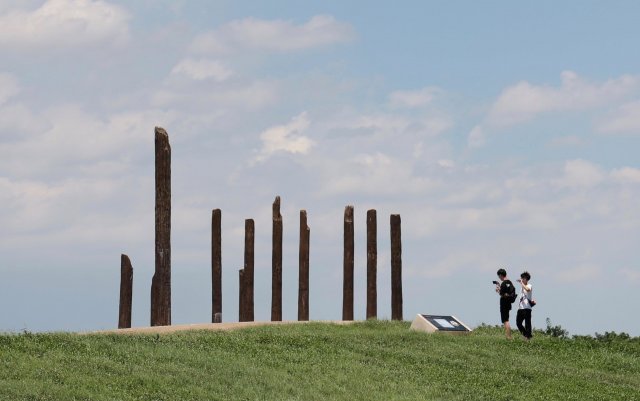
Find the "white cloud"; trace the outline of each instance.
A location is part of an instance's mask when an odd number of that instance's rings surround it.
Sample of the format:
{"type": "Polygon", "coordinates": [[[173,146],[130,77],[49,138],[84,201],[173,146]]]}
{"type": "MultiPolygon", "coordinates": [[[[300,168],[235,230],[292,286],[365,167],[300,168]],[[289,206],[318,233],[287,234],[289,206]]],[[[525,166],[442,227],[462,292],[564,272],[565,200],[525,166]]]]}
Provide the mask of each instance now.
{"type": "Polygon", "coordinates": [[[255,160],[259,162],[264,160],[279,152],[284,152],[294,154],[307,154],[315,142],[302,134],[309,127],[310,123],[305,111],[292,119],[290,123],[272,127],[261,133],[260,137],[262,141],[262,148],[255,160]]]}
{"type": "Polygon", "coordinates": [[[7,142],[17,140],[18,138],[27,137],[44,131],[49,128],[48,122],[43,118],[33,113],[29,108],[22,104],[10,104],[4,107],[0,107],[0,142],[7,142]]]}
{"type": "Polygon", "coordinates": [[[16,95],[20,92],[20,87],[15,77],[7,73],[0,72],[0,105],[4,104],[7,100],[16,95]]]}
{"type": "Polygon", "coordinates": [[[218,108],[240,110],[255,110],[270,105],[277,99],[279,89],[276,83],[265,81],[257,81],[215,90],[203,85],[196,87],[192,86],[186,87],[167,86],[152,94],[151,103],[154,107],[165,107],[169,106],[182,107],[191,112],[205,108],[210,111],[214,107],[218,108]]]}
{"type": "Polygon", "coordinates": [[[424,152],[424,146],[423,142],[418,142],[420,143],[415,144],[412,154],[413,157],[415,158],[419,158],[423,156],[424,152]]]}
{"type": "MultiPolygon", "coordinates": [[[[13,128],[25,131],[20,135],[14,135],[20,140],[12,141],[0,141],[0,169],[10,177],[40,177],[62,174],[76,174],[83,169],[90,168],[111,158],[117,159],[125,157],[127,153],[149,140],[153,126],[159,122],[172,123],[171,114],[167,112],[154,111],[122,113],[103,118],[87,112],[77,105],[62,105],[45,110],[42,114],[34,114],[27,110],[22,110],[22,118],[35,121],[14,121],[13,128]]],[[[119,171],[111,166],[103,171],[119,171]]]]}
{"type": "Polygon", "coordinates": [[[472,148],[477,148],[482,146],[485,144],[486,140],[483,130],[481,126],[475,126],[470,132],[467,139],[468,146],[472,148]]]}
{"type": "Polygon", "coordinates": [[[191,79],[196,80],[203,80],[211,78],[216,81],[219,82],[225,81],[233,75],[233,71],[220,62],[216,60],[199,59],[199,60],[189,58],[181,61],[172,69],[171,73],[173,74],[186,76],[191,79]]]}
{"type": "Polygon", "coordinates": [[[616,169],[612,170],[610,174],[613,179],[617,182],[624,183],[640,183],[640,169],[633,168],[629,167],[622,167],[624,168],[616,169]]]}
{"type": "Polygon", "coordinates": [[[605,177],[603,170],[598,166],[588,161],[580,159],[566,161],[564,168],[564,176],[556,182],[561,186],[576,188],[587,188],[595,186],[603,181],[605,177]]]}
{"type": "Polygon", "coordinates": [[[392,137],[414,133],[423,136],[436,136],[442,133],[453,125],[449,118],[445,116],[441,116],[410,118],[401,115],[393,114],[372,114],[370,115],[362,115],[355,117],[351,117],[349,121],[337,123],[337,128],[341,128],[360,131],[367,131],[378,137],[392,137]]]}
{"type": "Polygon", "coordinates": [[[408,160],[404,160],[393,158],[381,152],[372,154],[359,154],[345,161],[328,158],[320,162],[319,168],[324,169],[323,173],[325,177],[322,189],[323,195],[355,194],[382,195],[411,195],[421,193],[428,189],[433,183],[429,178],[414,174],[412,163],[408,160]]]}
{"type": "Polygon", "coordinates": [[[429,87],[417,90],[395,91],[389,95],[389,103],[391,107],[398,108],[414,108],[424,106],[430,104],[440,90],[437,88],[429,87]]]}
{"type": "Polygon", "coordinates": [[[549,145],[556,147],[571,147],[580,146],[585,143],[584,139],[579,136],[575,135],[564,136],[556,137],[550,140],[549,145]]]}
{"type": "MultiPolygon", "coordinates": [[[[634,194],[640,189],[636,184],[622,187],[608,185],[615,181],[634,184],[640,181],[640,170],[629,168],[606,170],[593,163],[583,160],[570,160],[562,166],[542,165],[519,172],[504,167],[471,169],[461,166],[442,171],[432,170],[427,173],[416,174],[415,179],[431,183],[420,197],[429,199],[428,205],[408,200],[405,209],[407,214],[411,215],[415,231],[410,234],[417,237],[447,235],[451,232],[461,231],[469,235],[475,231],[486,232],[493,231],[498,232],[507,227],[525,232],[544,230],[555,232],[568,231],[577,225],[596,225],[602,222],[621,231],[624,227],[634,227],[640,217],[633,205],[634,194]],[[505,178],[500,179],[502,168],[505,178]]],[[[393,204],[402,204],[403,200],[414,198],[410,191],[402,190],[396,194],[401,195],[393,204]]],[[[393,170],[398,182],[407,182],[404,176],[393,170]]],[[[354,167],[340,169],[353,174],[354,167]]],[[[359,189],[361,185],[354,180],[350,184],[359,189]]],[[[385,193],[380,188],[377,193],[385,193]]],[[[361,175],[362,180],[368,177],[361,175]]]]}
{"type": "Polygon", "coordinates": [[[635,101],[623,105],[614,113],[605,120],[598,124],[597,128],[600,132],[609,133],[632,133],[640,136],[640,101],[635,101]]]}
{"type": "Polygon", "coordinates": [[[121,7],[104,1],[84,0],[48,0],[35,10],[15,9],[7,10],[0,18],[0,46],[6,46],[20,48],[27,46],[40,47],[66,47],[83,46],[96,43],[121,43],[127,40],[129,35],[128,28],[129,14],[121,7]]]}
{"type": "Polygon", "coordinates": [[[485,250],[475,250],[471,251],[462,249],[457,252],[446,255],[432,265],[427,267],[420,263],[421,268],[417,268],[411,265],[406,268],[408,277],[425,277],[430,279],[448,277],[460,270],[468,270],[491,272],[496,271],[496,266],[500,266],[504,263],[500,258],[500,253],[492,249],[491,251],[485,250]]]}
{"type": "Polygon", "coordinates": [[[625,280],[633,281],[635,282],[640,281],[640,269],[636,268],[637,269],[628,268],[623,269],[619,270],[619,273],[627,279],[625,280]]]}
{"type": "Polygon", "coordinates": [[[638,85],[638,77],[626,75],[600,83],[591,83],[581,78],[575,73],[571,71],[564,71],[561,75],[561,87],[554,87],[547,85],[534,85],[528,82],[524,81],[505,89],[491,107],[487,120],[489,124],[497,126],[507,126],[528,121],[543,113],[565,111],[584,110],[604,105],[613,100],[620,99],[634,90],[638,85]]]}
{"type": "Polygon", "coordinates": [[[558,271],[556,274],[556,279],[563,282],[570,282],[591,281],[599,277],[602,273],[602,269],[598,266],[590,264],[583,264],[567,269],[558,271]]]}
{"type": "Polygon", "coordinates": [[[245,49],[260,49],[268,51],[286,52],[311,48],[349,41],[353,36],[353,28],[348,24],[337,20],[331,15],[316,15],[304,24],[297,25],[290,21],[278,20],[264,20],[251,17],[230,22],[213,31],[207,32],[196,37],[191,46],[192,51],[198,53],[223,53],[245,49]]]}
{"type": "Polygon", "coordinates": [[[144,197],[140,193],[151,189],[152,179],[124,175],[116,177],[67,178],[59,182],[47,182],[32,180],[13,180],[0,177],[0,200],[4,206],[0,213],[6,229],[0,235],[4,246],[22,248],[38,243],[54,248],[59,244],[93,243],[97,240],[120,244],[124,240],[129,243],[139,242],[143,238],[148,238],[147,222],[151,220],[144,204],[144,197]]]}
{"type": "MultiPolygon", "coordinates": [[[[26,181],[13,181],[6,178],[0,178],[0,189],[2,189],[2,195],[0,198],[4,206],[4,210],[2,211],[3,219],[6,225],[7,233],[12,233],[13,238],[27,233],[36,231],[51,227],[51,225],[57,222],[55,217],[62,211],[51,201],[58,196],[59,191],[42,183],[26,181]]],[[[11,239],[8,235],[3,242],[11,239]]]]}

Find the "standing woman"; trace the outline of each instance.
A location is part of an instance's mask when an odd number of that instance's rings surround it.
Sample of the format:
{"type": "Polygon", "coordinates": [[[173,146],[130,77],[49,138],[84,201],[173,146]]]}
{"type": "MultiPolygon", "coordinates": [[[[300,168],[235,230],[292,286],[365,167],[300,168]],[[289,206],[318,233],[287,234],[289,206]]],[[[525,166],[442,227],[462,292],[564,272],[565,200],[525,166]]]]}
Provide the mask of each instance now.
{"type": "Polygon", "coordinates": [[[519,308],[517,312],[516,322],[519,330],[526,340],[530,340],[532,337],[531,312],[532,307],[534,304],[532,301],[532,286],[528,283],[532,276],[526,271],[520,275],[521,278],[517,280],[521,285],[521,291],[519,303],[519,308]],[[524,320],[524,327],[523,323],[524,320]]]}

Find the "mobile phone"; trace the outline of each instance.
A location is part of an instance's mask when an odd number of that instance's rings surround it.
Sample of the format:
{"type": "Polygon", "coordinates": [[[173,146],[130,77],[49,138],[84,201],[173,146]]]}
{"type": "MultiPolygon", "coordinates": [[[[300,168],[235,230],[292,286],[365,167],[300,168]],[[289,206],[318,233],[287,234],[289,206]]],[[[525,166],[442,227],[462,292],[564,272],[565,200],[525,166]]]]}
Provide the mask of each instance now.
{"type": "Polygon", "coordinates": [[[493,281],[491,282],[495,285],[496,285],[500,284],[496,281],[493,281]]]}

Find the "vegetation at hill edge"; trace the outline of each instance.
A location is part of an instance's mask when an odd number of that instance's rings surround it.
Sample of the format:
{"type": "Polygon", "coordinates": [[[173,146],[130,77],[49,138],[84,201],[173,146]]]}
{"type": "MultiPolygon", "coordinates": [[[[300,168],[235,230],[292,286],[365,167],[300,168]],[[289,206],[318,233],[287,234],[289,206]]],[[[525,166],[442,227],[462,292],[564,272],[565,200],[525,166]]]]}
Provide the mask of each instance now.
{"type": "Polygon", "coordinates": [[[563,338],[538,332],[530,343],[517,338],[508,342],[498,327],[481,326],[469,335],[428,334],[410,331],[408,322],[369,321],[345,326],[317,323],[260,327],[226,332],[197,331],[160,335],[123,335],[107,334],[85,335],[62,333],[33,334],[29,333],[0,335],[0,400],[355,400],[640,400],[640,339],[621,336],[563,338]]]}

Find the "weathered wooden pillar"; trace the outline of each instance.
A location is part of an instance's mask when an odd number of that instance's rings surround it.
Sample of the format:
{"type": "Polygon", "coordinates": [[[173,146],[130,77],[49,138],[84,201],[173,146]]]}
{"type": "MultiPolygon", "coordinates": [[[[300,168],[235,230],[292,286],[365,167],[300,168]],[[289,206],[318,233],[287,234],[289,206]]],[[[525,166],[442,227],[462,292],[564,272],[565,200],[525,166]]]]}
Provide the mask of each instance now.
{"type": "Polygon", "coordinates": [[[245,308],[246,293],[244,273],[244,269],[239,269],[239,290],[238,295],[239,293],[238,301],[239,299],[239,316],[238,321],[241,322],[247,321],[245,314],[246,313],[245,308]]]}
{"type": "Polygon", "coordinates": [[[221,209],[214,209],[212,212],[212,232],[211,243],[212,295],[212,323],[221,323],[222,319],[222,273],[221,250],[221,209]]]}
{"type": "Polygon", "coordinates": [[[377,215],[376,210],[372,209],[367,211],[367,295],[366,318],[369,319],[377,319],[377,215]]]}
{"type": "Polygon", "coordinates": [[[155,127],[155,187],[156,191],[155,200],[155,271],[152,279],[151,302],[151,326],[171,325],[171,247],[170,240],[171,218],[171,150],[168,135],[163,128],[155,127]]]}
{"type": "Polygon", "coordinates": [[[132,294],[133,270],[129,257],[123,253],[121,256],[121,272],[120,289],[119,312],[119,320],[118,327],[119,329],[132,327],[131,326],[132,294]]]}
{"type": "Polygon", "coordinates": [[[353,206],[350,205],[345,207],[344,218],[344,242],[343,265],[343,303],[342,320],[353,320],[354,312],[353,298],[354,284],[354,224],[353,220],[354,210],[353,206]]]}
{"type": "Polygon", "coordinates": [[[391,250],[391,302],[392,320],[403,320],[403,308],[402,285],[402,256],[401,233],[401,219],[399,214],[392,214],[390,218],[391,250]]]}
{"type": "Polygon", "coordinates": [[[282,217],[280,211],[280,197],[276,196],[273,206],[272,215],[272,291],[271,314],[271,321],[282,321],[282,244],[283,226],[282,217]]]}
{"type": "Polygon", "coordinates": [[[255,227],[253,219],[245,219],[245,240],[244,263],[244,288],[246,296],[244,303],[244,308],[246,312],[244,316],[247,321],[254,321],[254,245],[255,227]]]}
{"type": "Polygon", "coordinates": [[[298,306],[298,321],[309,321],[309,263],[310,241],[310,229],[307,224],[307,212],[304,210],[300,210],[300,232],[299,255],[299,283],[298,306]]]}

